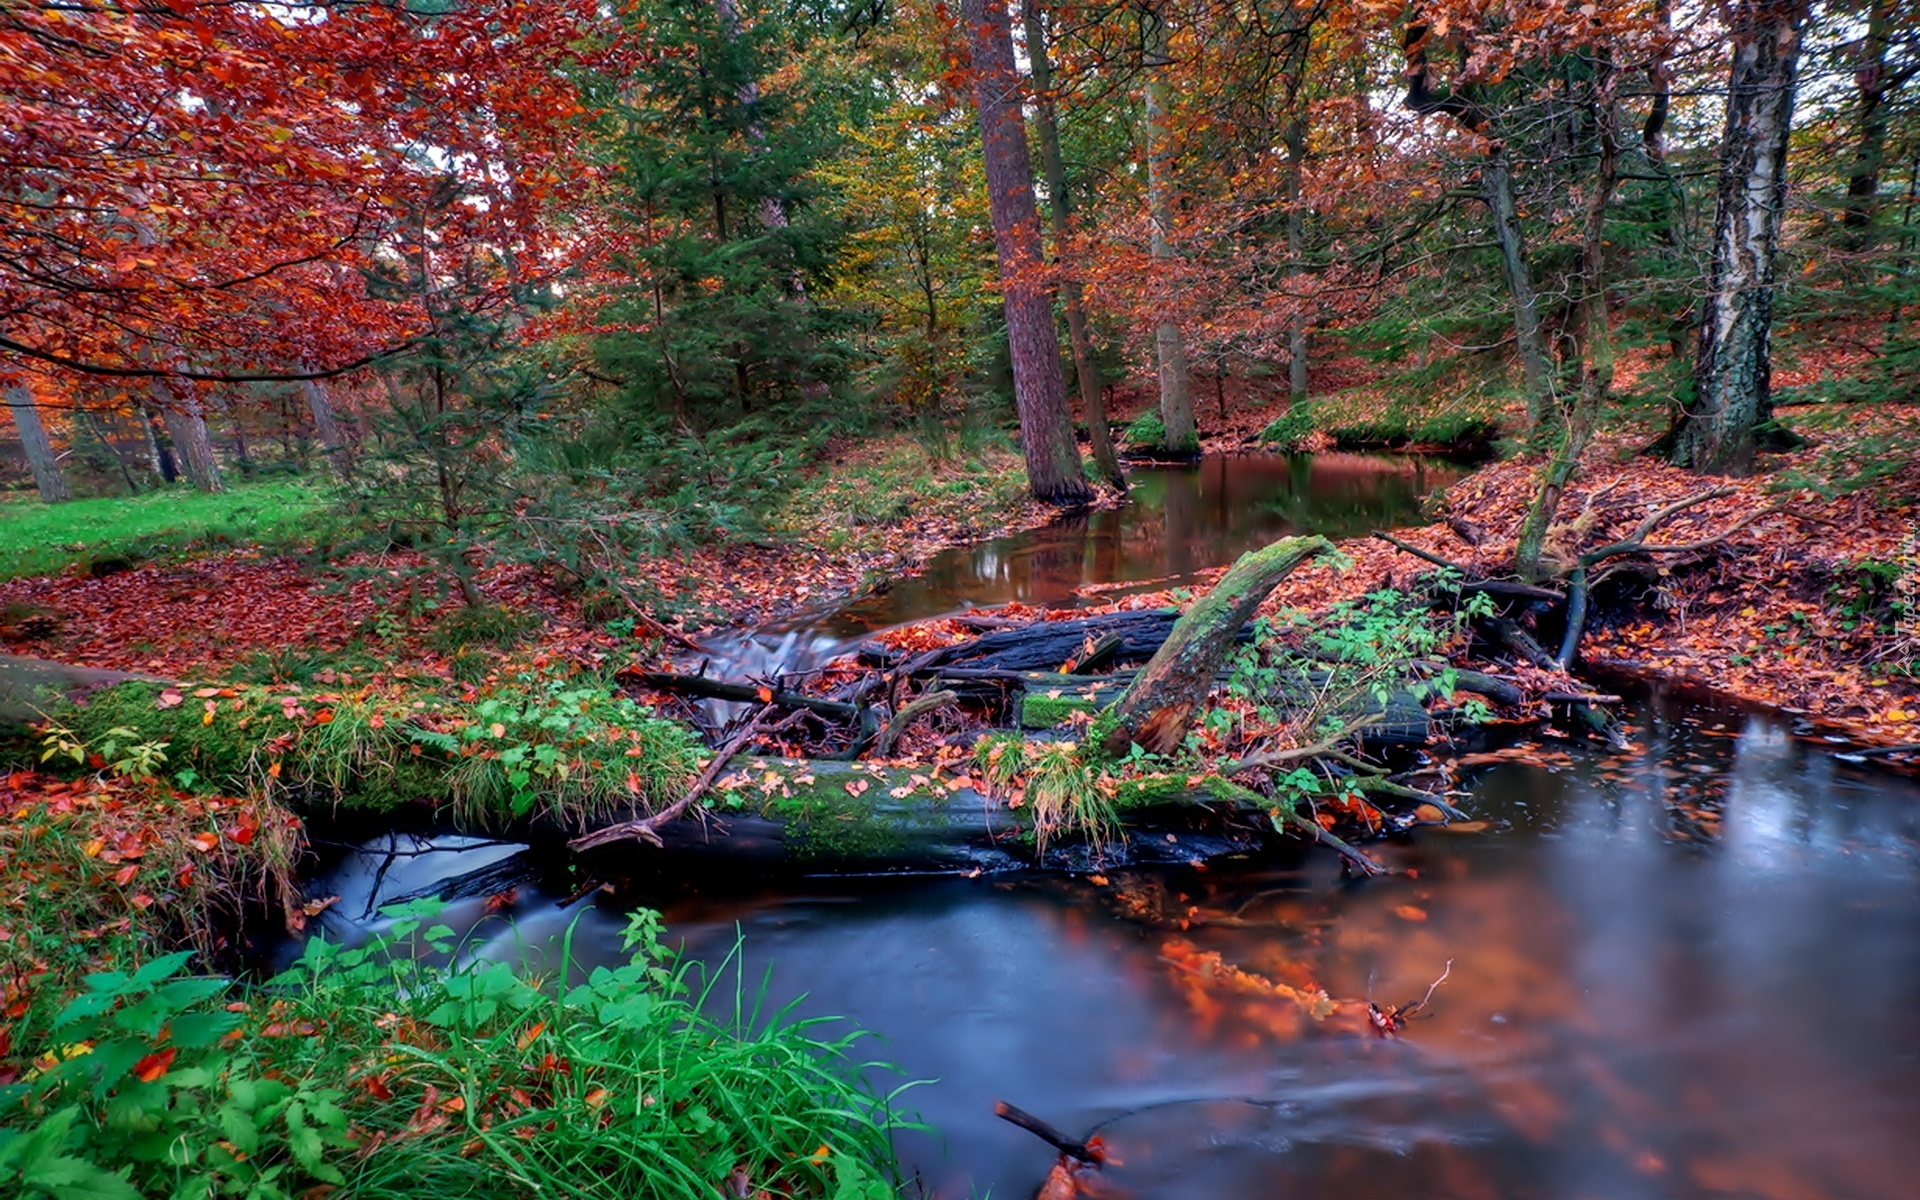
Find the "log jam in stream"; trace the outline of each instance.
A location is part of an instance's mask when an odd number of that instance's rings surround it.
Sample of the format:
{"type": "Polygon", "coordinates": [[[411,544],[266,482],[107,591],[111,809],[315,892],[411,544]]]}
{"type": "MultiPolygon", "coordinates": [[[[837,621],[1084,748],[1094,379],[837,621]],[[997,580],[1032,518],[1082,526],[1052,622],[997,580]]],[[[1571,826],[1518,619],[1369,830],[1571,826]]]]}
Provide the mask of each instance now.
{"type": "MultiPolygon", "coordinates": [[[[1097,1135],[1112,1154],[1101,1181],[1135,1197],[1655,1196],[1909,1195],[1915,1164],[1909,1131],[1920,1126],[1920,973],[1920,790],[1797,741],[1780,721],[1653,697],[1613,702],[1626,751],[1552,727],[1527,744],[1489,743],[1454,755],[1444,785],[1464,819],[1420,826],[1366,848],[1394,873],[1358,883],[1337,855],[1297,840],[1223,846],[1208,829],[1156,829],[1157,860],[1038,873],[1018,854],[926,875],[794,877],[745,864],[672,877],[642,871],[593,889],[555,863],[506,892],[453,900],[443,919],[477,938],[477,954],[546,957],[571,922],[576,954],[613,963],[628,907],[660,907],[672,939],[718,971],[742,932],[746,988],[767,979],[766,1010],[795,1000],[799,1016],[835,1014],[879,1035],[858,1053],[897,1067],[874,1081],[933,1080],[901,1098],[939,1133],[901,1136],[903,1162],[933,1196],[1032,1195],[1055,1163],[1054,1148],[993,1115],[996,1100],[1037,1115],[1077,1143],[1097,1135]],[[1385,1037],[1374,1014],[1418,1002],[1446,971],[1423,1011],[1385,1037]]],[[[340,892],[336,930],[378,903],[504,859],[512,848],[405,858],[376,871],[385,838],[317,884],[340,892]]],[[[760,643],[818,646],[894,623],[838,614],[760,643]]],[[[1174,564],[1152,493],[1123,529],[1174,564]]],[[[999,563],[1027,561],[1055,530],[970,550],[999,563]]],[[[1112,661],[1083,678],[1092,689],[1116,686],[1112,661]]],[[[1127,569],[1141,581],[1158,577],[1143,555],[1127,569]]],[[[1263,528],[1260,543],[1314,528],[1263,528]]],[[[1489,671],[1484,698],[1515,680],[1489,671]]],[[[766,678],[764,659],[732,674],[766,678]]]]}

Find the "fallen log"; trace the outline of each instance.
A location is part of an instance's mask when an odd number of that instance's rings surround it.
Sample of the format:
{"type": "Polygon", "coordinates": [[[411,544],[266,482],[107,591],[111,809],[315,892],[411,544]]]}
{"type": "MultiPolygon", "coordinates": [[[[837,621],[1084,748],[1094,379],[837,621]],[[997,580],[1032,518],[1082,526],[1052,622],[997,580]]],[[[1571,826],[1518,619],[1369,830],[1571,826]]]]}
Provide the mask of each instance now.
{"type": "Polygon", "coordinates": [[[1113,720],[1101,739],[1101,749],[1117,758],[1135,743],[1153,753],[1166,753],[1178,746],[1192,721],[1195,709],[1203,702],[1229,648],[1258,607],[1286,575],[1302,563],[1334,549],[1328,539],[1319,536],[1285,539],[1242,556],[1206,596],[1199,598],[1182,614],[1155,654],[1111,710],[1113,720]]]}
{"type": "Polygon", "coordinates": [[[855,721],[859,718],[860,706],[851,703],[820,698],[784,689],[777,689],[755,684],[727,682],[702,676],[661,672],[628,670],[620,672],[619,679],[641,687],[683,695],[748,703],[763,703],[789,709],[802,709],[841,720],[855,721]]]}

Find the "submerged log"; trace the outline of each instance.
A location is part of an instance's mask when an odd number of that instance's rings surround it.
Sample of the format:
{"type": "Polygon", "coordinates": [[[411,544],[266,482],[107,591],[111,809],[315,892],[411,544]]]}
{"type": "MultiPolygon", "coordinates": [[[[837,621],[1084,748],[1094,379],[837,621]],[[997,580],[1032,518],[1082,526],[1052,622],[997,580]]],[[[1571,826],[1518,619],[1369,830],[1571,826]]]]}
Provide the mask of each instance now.
{"type": "Polygon", "coordinates": [[[1322,536],[1285,539],[1242,556],[1207,595],[1194,602],[1112,709],[1113,721],[1102,737],[1102,750],[1117,758],[1135,743],[1153,753],[1167,753],[1178,746],[1211,687],[1227,651],[1260,604],[1294,568],[1316,556],[1333,551],[1333,545],[1322,536]]]}

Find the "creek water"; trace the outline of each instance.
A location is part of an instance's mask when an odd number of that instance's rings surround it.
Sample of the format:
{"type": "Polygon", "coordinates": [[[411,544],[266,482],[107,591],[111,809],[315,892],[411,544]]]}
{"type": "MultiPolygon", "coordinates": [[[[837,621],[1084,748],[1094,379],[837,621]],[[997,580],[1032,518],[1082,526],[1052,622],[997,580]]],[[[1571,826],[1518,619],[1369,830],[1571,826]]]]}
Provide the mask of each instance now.
{"type": "MultiPolygon", "coordinates": [[[[1847,766],[1771,717],[1687,705],[1654,694],[1630,707],[1631,752],[1539,747],[1464,759],[1460,783],[1478,830],[1429,829],[1373,849],[1406,873],[1355,884],[1323,850],[1075,878],[1020,873],[968,878],[818,879],[763,892],[737,878],[722,890],[633,888],[571,904],[529,887],[506,912],[458,901],[444,919],[474,932],[478,953],[543,959],[571,922],[577,955],[613,958],[628,905],[660,907],[671,935],[696,960],[735,971],[749,998],[865,1028],[878,1086],[925,1079],[899,1101],[937,1131],[900,1134],[901,1161],[937,1197],[1032,1195],[1053,1159],[1042,1143],[991,1116],[994,1100],[1012,1101],[1079,1137],[1099,1131],[1117,1156],[1102,1194],[1144,1200],[1224,1197],[1910,1197],[1920,1193],[1920,787],[1847,766]],[[1366,1031],[1361,1001],[1415,1001],[1445,972],[1425,1011],[1392,1040],[1366,1031]],[[1344,1004],[1325,1020],[1306,1012],[1314,987],[1344,1004]]],[[[1202,568],[1289,529],[1344,534],[1406,518],[1423,483],[1404,462],[1377,465],[1373,484],[1301,498],[1297,464],[1230,460],[1181,475],[1154,473],[1137,510],[1095,515],[1080,529],[1040,531],[954,554],[943,585],[930,578],[786,631],[812,647],[968,601],[1070,602],[1064,578],[1141,580],[1202,568]]],[[[386,862],[373,846],[325,878],[345,915],[511,848],[450,849],[386,862]]]]}

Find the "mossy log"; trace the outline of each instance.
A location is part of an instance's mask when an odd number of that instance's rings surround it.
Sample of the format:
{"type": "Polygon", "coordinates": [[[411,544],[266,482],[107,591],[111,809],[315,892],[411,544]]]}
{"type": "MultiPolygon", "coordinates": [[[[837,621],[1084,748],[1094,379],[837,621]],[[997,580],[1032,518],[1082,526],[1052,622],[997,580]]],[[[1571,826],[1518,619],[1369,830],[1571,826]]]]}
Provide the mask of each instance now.
{"type": "Polygon", "coordinates": [[[1205,700],[1227,652],[1257,608],[1294,568],[1334,548],[1324,536],[1285,539],[1242,556],[1207,595],[1195,601],[1175,624],[1170,634],[1111,710],[1111,719],[1101,736],[1101,749],[1117,758],[1135,743],[1154,753],[1168,753],[1180,744],[1199,705],[1205,700]]]}
{"type": "MultiPolygon", "coordinates": [[[[1032,824],[1027,809],[984,794],[965,776],[935,778],[930,770],[854,763],[742,756],[714,787],[701,813],[659,828],[665,853],[676,858],[718,857],[819,870],[831,868],[941,870],[1009,867],[1033,862],[1032,824]]],[[[1219,798],[1193,792],[1183,779],[1158,787],[1126,788],[1113,802],[1128,835],[1126,848],[1115,852],[1131,861],[1181,861],[1247,851],[1261,843],[1258,829],[1231,829],[1221,820],[1219,798]]],[[[630,844],[603,853],[635,853],[630,844]]]]}

